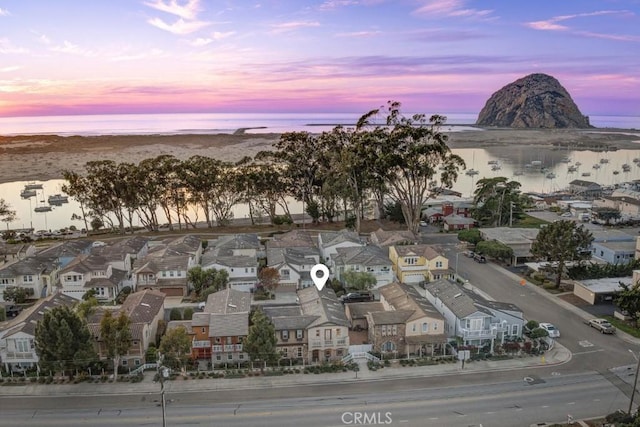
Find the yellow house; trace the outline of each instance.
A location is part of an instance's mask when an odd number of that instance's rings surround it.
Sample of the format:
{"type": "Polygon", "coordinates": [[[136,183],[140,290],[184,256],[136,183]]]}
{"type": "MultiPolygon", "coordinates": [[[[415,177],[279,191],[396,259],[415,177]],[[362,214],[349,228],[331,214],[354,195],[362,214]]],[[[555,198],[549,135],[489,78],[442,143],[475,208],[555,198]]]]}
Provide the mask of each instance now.
{"type": "Polygon", "coordinates": [[[408,284],[433,281],[450,276],[448,259],[439,253],[431,245],[408,245],[406,246],[391,246],[389,249],[389,257],[393,264],[393,269],[399,281],[408,284]]]}

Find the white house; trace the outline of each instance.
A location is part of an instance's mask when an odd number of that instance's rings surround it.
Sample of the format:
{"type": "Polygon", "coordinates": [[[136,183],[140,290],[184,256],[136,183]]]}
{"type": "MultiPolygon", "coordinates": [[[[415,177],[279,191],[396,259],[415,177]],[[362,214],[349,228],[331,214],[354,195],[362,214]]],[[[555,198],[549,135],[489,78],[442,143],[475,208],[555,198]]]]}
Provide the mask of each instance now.
{"type": "Polygon", "coordinates": [[[471,345],[479,347],[488,346],[493,351],[495,342],[502,343],[509,337],[522,337],[524,318],[521,310],[516,306],[512,304],[487,300],[480,296],[466,289],[457,283],[449,280],[444,279],[425,284],[427,300],[445,317],[445,332],[449,338],[460,338],[465,346],[471,345]]]}
{"type": "Polygon", "coordinates": [[[102,301],[109,302],[114,300],[123,287],[128,275],[126,271],[115,268],[111,265],[107,259],[99,255],[81,255],[62,269],[59,275],[60,282],[59,287],[61,292],[78,300],[82,299],[83,295],[91,289],[95,290],[96,298],[102,301]]]}
{"type": "Polygon", "coordinates": [[[58,279],[59,266],[57,257],[34,256],[19,260],[13,263],[0,267],[0,301],[4,301],[3,297],[4,291],[7,287],[19,287],[27,289],[34,299],[41,298],[52,294],[52,288],[56,283],[58,279]]]}
{"type": "Polygon", "coordinates": [[[317,248],[299,248],[295,249],[289,248],[275,248],[267,250],[267,263],[268,267],[276,269],[280,274],[279,291],[295,291],[295,290],[313,286],[313,282],[310,275],[311,268],[320,262],[320,254],[317,248]]]}
{"type": "Polygon", "coordinates": [[[216,240],[209,241],[207,249],[202,256],[201,260],[203,269],[207,269],[226,270],[229,276],[229,283],[232,288],[239,291],[250,292],[254,287],[258,280],[257,275],[259,265],[258,260],[259,255],[263,252],[258,236],[255,234],[243,234],[235,235],[223,236],[216,240]]]}
{"type": "Polygon", "coordinates": [[[35,330],[37,323],[43,318],[44,313],[58,306],[65,306],[70,307],[77,301],[69,296],[57,293],[39,301],[33,306],[25,310],[14,319],[4,323],[0,329],[0,359],[6,370],[11,371],[20,371],[37,366],[39,359],[35,349],[35,330]]]}
{"type": "Polygon", "coordinates": [[[358,247],[337,248],[336,254],[331,256],[331,264],[333,267],[333,273],[338,280],[342,281],[343,274],[347,271],[364,272],[372,274],[377,280],[376,288],[385,285],[394,281],[395,277],[393,270],[393,265],[388,256],[388,251],[375,246],[364,246],[358,247]]]}
{"type": "Polygon", "coordinates": [[[331,260],[331,256],[336,254],[338,248],[356,247],[360,247],[364,246],[364,242],[360,238],[357,233],[346,230],[342,230],[338,232],[322,232],[318,234],[318,247],[319,247],[323,262],[328,264],[331,260]]]}

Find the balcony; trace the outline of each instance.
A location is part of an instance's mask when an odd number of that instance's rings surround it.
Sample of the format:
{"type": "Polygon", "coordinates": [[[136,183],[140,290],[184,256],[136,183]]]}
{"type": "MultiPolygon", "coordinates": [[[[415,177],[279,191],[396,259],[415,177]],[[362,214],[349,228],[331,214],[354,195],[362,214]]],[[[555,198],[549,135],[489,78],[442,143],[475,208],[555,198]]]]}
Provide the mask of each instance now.
{"type": "Polygon", "coordinates": [[[242,352],[243,350],[243,345],[241,344],[235,344],[234,347],[234,351],[237,352],[242,352]]]}
{"type": "Polygon", "coordinates": [[[207,348],[211,346],[211,345],[210,341],[206,340],[193,340],[192,343],[192,348],[207,348]]]}
{"type": "Polygon", "coordinates": [[[33,360],[36,358],[35,353],[31,352],[6,352],[4,358],[3,356],[3,360],[7,361],[10,359],[26,359],[33,360]]]}
{"type": "Polygon", "coordinates": [[[212,352],[216,353],[224,351],[223,350],[223,346],[221,345],[213,345],[212,348],[212,352]]]}
{"type": "Polygon", "coordinates": [[[310,347],[313,348],[322,348],[322,341],[318,340],[313,340],[312,342],[311,340],[310,347]]]}
{"type": "Polygon", "coordinates": [[[232,344],[228,345],[224,345],[224,352],[233,352],[234,350],[234,345],[232,344]]]}
{"type": "Polygon", "coordinates": [[[346,346],[347,344],[347,339],[345,338],[340,338],[342,339],[337,339],[336,344],[338,346],[346,346]]]}
{"type": "Polygon", "coordinates": [[[496,337],[496,328],[492,329],[483,329],[479,330],[463,329],[460,330],[464,339],[490,339],[496,337]]]}

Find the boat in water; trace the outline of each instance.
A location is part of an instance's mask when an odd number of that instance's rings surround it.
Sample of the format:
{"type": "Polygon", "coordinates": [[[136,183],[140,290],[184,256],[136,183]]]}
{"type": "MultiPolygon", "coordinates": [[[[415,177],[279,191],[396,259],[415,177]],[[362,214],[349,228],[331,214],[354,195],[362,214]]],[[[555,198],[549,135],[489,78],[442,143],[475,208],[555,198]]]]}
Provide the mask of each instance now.
{"type": "Polygon", "coordinates": [[[54,204],[58,205],[59,204],[68,203],[68,196],[67,196],[60,194],[55,194],[48,197],[48,203],[50,204],[54,204]]]}
{"type": "Polygon", "coordinates": [[[480,173],[476,170],[474,169],[470,169],[466,171],[465,174],[469,176],[477,175],[480,173]]]}
{"type": "Polygon", "coordinates": [[[601,165],[600,167],[600,164],[594,164],[592,168],[595,169],[600,169],[601,165]]]}
{"type": "Polygon", "coordinates": [[[34,182],[30,182],[25,185],[25,190],[34,190],[43,189],[43,184],[34,182]]]}
{"type": "Polygon", "coordinates": [[[496,171],[501,170],[501,166],[498,164],[494,164],[491,169],[492,171],[496,171]]]}
{"type": "Polygon", "coordinates": [[[39,206],[35,208],[34,211],[38,213],[47,212],[53,211],[52,210],[51,206],[39,206]]]}
{"type": "Polygon", "coordinates": [[[562,163],[570,163],[571,161],[572,160],[568,157],[563,157],[561,160],[562,163]]]}
{"type": "Polygon", "coordinates": [[[524,172],[520,170],[516,170],[518,171],[514,171],[514,176],[520,176],[524,175],[524,172]]]}
{"type": "Polygon", "coordinates": [[[576,172],[578,169],[578,167],[576,166],[569,166],[568,171],[569,173],[576,172]]]}
{"type": "Polygon", "coordinates": [[[609,160],[605,158],[601,158],[599,162],[602,164],[606,164],[609,163],[609,160]]]}
{"type": "Polygon", "coordinates": [[[617,170],[613,171],[614,176],[615,175],[618,175],[620,172],[617,170]]]}
{"type": "Polygon", "coordinates": [[[578,162],[575,163],[575,166],[580,166],[582,163],[578,161],[578,162]]]}
{"type": "Polygon", "coordinates": [[[556,178],[556,174],[551,172],[552,173],[548,173],[546,176],[547,179],[552,179],[556,178]]]}
{"type": "Polygon", "coordinates": [[[587,177],[591,176],[591,173],[589,172],[583,172],[582,175],[583,177],[587,177]]]}
{"type": "Polygon", "coordinates": [[[35,197],[37,193],[36,194],[36,190],[29,190],[25,188],[20,192],[20,196],[25,199],[28,199],[32,197],[35,197]]]}
{"type": "Polygon", "coordinates": [[[626,163],[622,165],[622,168],[623,172],[629,172],[631,170],[631,166],[628,164],[626,163]]]}

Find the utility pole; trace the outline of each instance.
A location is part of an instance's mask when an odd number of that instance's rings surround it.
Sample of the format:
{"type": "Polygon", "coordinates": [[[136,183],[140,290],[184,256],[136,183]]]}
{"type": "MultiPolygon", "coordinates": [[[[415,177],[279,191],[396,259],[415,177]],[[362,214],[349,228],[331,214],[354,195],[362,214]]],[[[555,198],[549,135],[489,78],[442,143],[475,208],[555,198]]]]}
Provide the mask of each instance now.
{"type": "Polygon", "coordinates": [[[513,219],[513,211],[514,203],[512,202],[510,202],[510,218],[509,225],[510,229],[512,227],[513,219]]]}
{"type": "MultiPolygon", "coordinates": [[[[637,361],[634,383],[629,405],[628,412],[629,415],[631,415],[632,408],[635,394],[637,388],[638,378],[640,370],[640,357],[636,357],[637,361]]],[[[628,350],[633,353],[632,350],[628,350]]]]}

